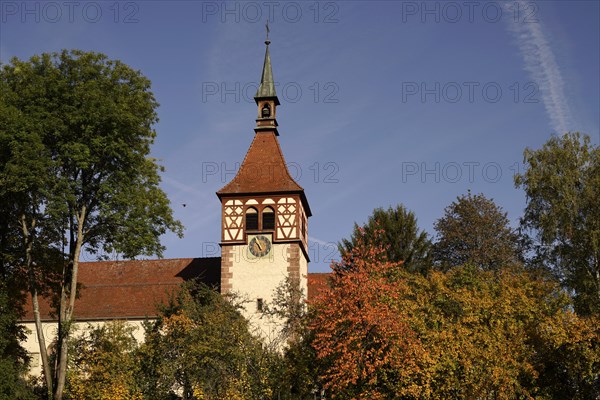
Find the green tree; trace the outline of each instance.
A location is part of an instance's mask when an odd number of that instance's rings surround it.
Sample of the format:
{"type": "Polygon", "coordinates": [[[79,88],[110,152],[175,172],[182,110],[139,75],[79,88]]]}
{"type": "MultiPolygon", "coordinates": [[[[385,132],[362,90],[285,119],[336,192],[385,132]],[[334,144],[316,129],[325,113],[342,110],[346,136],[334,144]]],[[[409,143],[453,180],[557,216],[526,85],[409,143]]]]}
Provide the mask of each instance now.
{"type": "Polygon", "coordinates": [[[4,275],[0,279],[0,400],[8,400],[19,399],[24,400],[33,399],[33,395],[25,378],[28,368],[29,358],[25,350],[19,343],[25,338],[25,330],[22,326],[18,325],[18,319],[21,315],[21,310],[15,298],[16,293],[11,288],[14,281],[4,275]]]}
{"type": "Polygon", "coordinates": [[[349,239],[344,239],[337,245],[342,256],[352,254],[352,250],[361,239],[367,244],[382,246],[385,250],[386,259],[392,262],[403,262],[403,267],[412,272],[419,272],[424,273],[432,267],[431,248],[431,242],[426,232],[419,229],[416,218],[413,212],[407,210],[403,205],[399,205],[394,208],[390,207],[386,210],[382,208],[376,208],[365,224],[360,228],[355,222],[353,231],[349,239]],[[374,233],[379,230],[383,230],[382,236],[374,233]]]}
{"type": "Polygon", "coordinates": [[[248,322],[229,301],[205,285],[189,282],[162,307],[158,319],[147,326],[145,341],[141,348],[141,384],[145,398],[161,400],[170,398],[235,399],[247,399],[272,398],[277,391],[273,373],[278,362],[279,356],[264,350],[261,340],[250,333],[248,322]]]}
{"type": "Polygon", "coordinates": [[[61,256],[57,287],[54,292],[58,319],[58,338],[56,348],[56,367],[51,371],[43,339],[40,335],[40,348],[48,389],[54,400],[62,399],[65,384],[68,353],[68,340],[73,319],[77,289],[78,268],[81,252],[115,251],[127,258],[143,255],[161,254],[160,236],[170,229],[181,235],[181,224],[173,219],[166,194],[159,188],[161,167],[148,155],[156,134],[151,126],[157,121],[156,110],[157,104],[151,91],[149,79],[119,61],[109,60],[105,55],[74,50],[32,57],[28,62],[15,58],[0,71],[0,80],[3,99],[1,137],[10,150],[0,167],[0,181],[6,184],[2,199],[4,209],[14,209],[23,253],[15,260],[29,269],[31,291],[36,315],[37,281],[44,276],[40,269],[48,266],[47,248],[51,248],[61,256]]]}
{"type": "Polygon", "coordinates": [[[52,160],[42,141],[44,129],[43,120],[49,116],[35,107],[26,108],[21,102],[20,96],[30,97],[35,95],[31,86],[22,93],[13,90],[21,77],[15,77],[16,82],[11,82],[2,69],[0,73],[0,218],[0,261],[4,278],[11,281],[11,298],[20,300],[14,305],[22,306],[22,294],[28,290],[31,294],[37,325],[36,333],[40,341],[42,359],[48,387],[51,387],[51,377],[43,332],[39,315],[38,294],[46,292],[54,276],[50,267],[57,265],[49,260],[51,253],[55,258],[61,254],[52,246],[58,242],[58,236],[49,227],[42,211],[45,206],[46,188],[50,186],[50,181],[52,160]],[[34,258],[38,264],[34,269],[34,258]]]}
{"type": "Polygon", "coordinates": [[[467,264],[473,265],[483,270],[492,270],[516,263],[519,258],[519,244],[518,235],[510,228],[509,221],[505,212],[491,200],[486,198],[483,194],[473,195],[469,193],[460,197],[445,209],[443,217],[436,221],[434,225],[437,234],[433,252],[436,263],[443,270],[467,264]]]}
{"type": "Polygon", "coordinates": [[[297,279],[286,277],[276,288],[271,302],[265,304],[263,312],[265,316],[278,318],[282,322],[283,328],[280,336],[274,343],[280,347],[274,349],[278,352],[283,346],[284,356],[281,362],[281,367],[275,372],[280,372],[277,399],[313,399],[315,391],[318,386],[318,375],[319,367],[314,349],[311,345],[314,336],[308,326],[311,318],[306,303],[306,296],[303,290],[299,287],[297,279]]]}
{"type": "Polygon", "coordinates": [[[305,301],[306,295],[300,286],[298,280],[288,276],[274,289],[272,300],[264,304],[262,312],[262,317],[279,319],[283,326],[281,331],[279,337],[272,339],[274,347],[284,346],[298,339],[303,330],[303,325],[306,319],[307,310],[305,301]]]}
{"type": "Polygon", "coordinates": [[[583,314],[600,314],[600,147],[592,145],[588,136],[577,133],[568,133],[561,137],[552,137],[539,150],[526,149],[524,153],[525,172],[515,177],[516,186],[524,188],[527,198],[527,204],[521,224],[531,239],[536,258],[559,277],[565,286],[575,292],[575,306],[577,311],[583,314]]]}
{"type": "MultiPolygon", "coordinates": [[[[25,337],[25,329],[17,323],[23,312],[23,291],[26,287],[25,274],[15,261],[19,244],[18,235],[14,235],[14,224],[9,224],[15,214],[14,208],[0,206],[0,257],[0,400],[6,400],[18,398],[27,399],[29,394],[23,377],[27,369],[28,359],[25,349],[21,346],[21,342],[25,337]]],[[[8,150],[4,145],[2,139],[5,135],[0,130],[0,163],[7,158],[8,150]]],[[[4,193],[4,182],[0,182],[0,204],[6,204],[4,193]]],[[[4,114],[2,106],[3,102],[0,98],[0,120],[4,114]]]]}
{"type": "Polygon", "coordinates": [[[69,360],[68,382],[66,391],[69,398],[78,399],[121,400],[142,400],[142,395],[136,381],[138,366],[136,355],[138,345],[133,335],[135,327],[131,326],[125,321],[110,321],[103,325],[95,327],[90,326],[80,335],[71,339],[72,350],[69,360]]]}
{"type": "Polygon", "coordinates": [[[319,379],[322,373],[321,364],[317,357],[315,350],[313,346],[314,336],[313,331],[309,328],[309,324],[312,318],[309,314],[302,326],[302,329],[296,339],[289,344],[284,354],[284,360],[282,382],[281,386],[285,386],[289,391],[287,398],[297,400],[302,399],[313,400],[316,393],[321,386],[319,379]]]}

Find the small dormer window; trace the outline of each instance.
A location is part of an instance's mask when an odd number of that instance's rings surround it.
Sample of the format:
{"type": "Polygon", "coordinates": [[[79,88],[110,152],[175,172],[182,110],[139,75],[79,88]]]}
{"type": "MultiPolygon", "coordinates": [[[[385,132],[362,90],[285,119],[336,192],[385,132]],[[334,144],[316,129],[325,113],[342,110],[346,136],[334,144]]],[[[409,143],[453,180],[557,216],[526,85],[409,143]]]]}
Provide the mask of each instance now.
{"type": "Polygon", "coordinates": [[[262,111],[262,118],[268,118],[271,116],[271,112],[269,104],[265,103],[263,106],[262,111]]]}

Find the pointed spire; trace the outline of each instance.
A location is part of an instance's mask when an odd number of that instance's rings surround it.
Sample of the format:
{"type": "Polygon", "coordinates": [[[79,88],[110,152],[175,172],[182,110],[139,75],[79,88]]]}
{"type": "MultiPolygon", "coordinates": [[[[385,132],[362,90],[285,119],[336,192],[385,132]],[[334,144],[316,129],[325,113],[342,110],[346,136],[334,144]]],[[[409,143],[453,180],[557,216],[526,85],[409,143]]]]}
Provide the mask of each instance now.
{"type": "Polygon", "coordinates": [[[268,20],[266,25],[267,35],[267,39],[265,40],[266,48],[262,74],[260,86],[259,87],[254,98],[255,98],[257,105],[260,99],[274,99],[276,106],[280,104],[276,94],[272,71],[269,49],[269,46],[271,42],[269,39],[269,31],[268,20]]]}

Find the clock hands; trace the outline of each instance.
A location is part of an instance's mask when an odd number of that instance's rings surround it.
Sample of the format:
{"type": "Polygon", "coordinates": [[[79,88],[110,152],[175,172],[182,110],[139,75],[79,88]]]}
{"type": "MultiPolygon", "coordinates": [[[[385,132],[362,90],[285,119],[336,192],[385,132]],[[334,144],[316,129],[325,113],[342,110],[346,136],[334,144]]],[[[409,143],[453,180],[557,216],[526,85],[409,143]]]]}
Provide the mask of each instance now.
{"type": "Polygon", "coordinates": [[[248,248],[251,254],[257,257],[262,257],[268,254],[271,248],[271,244],[269,239],[267,237],[259,235],[252,238],[248,245],[248,248]]]}

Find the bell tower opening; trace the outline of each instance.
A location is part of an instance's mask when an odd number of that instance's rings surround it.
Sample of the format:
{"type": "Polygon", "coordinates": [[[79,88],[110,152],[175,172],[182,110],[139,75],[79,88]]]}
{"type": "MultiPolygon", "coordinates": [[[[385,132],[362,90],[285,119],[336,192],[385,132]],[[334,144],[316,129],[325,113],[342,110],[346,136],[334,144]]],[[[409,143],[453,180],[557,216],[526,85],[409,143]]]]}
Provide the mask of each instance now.
{"type": "Polygon", "coordinates": [[[265,103],[263,106],[261,116],[263,118],[270,118],[271,114],[271,112],[270,107],[268,103],[265,103]]]}

